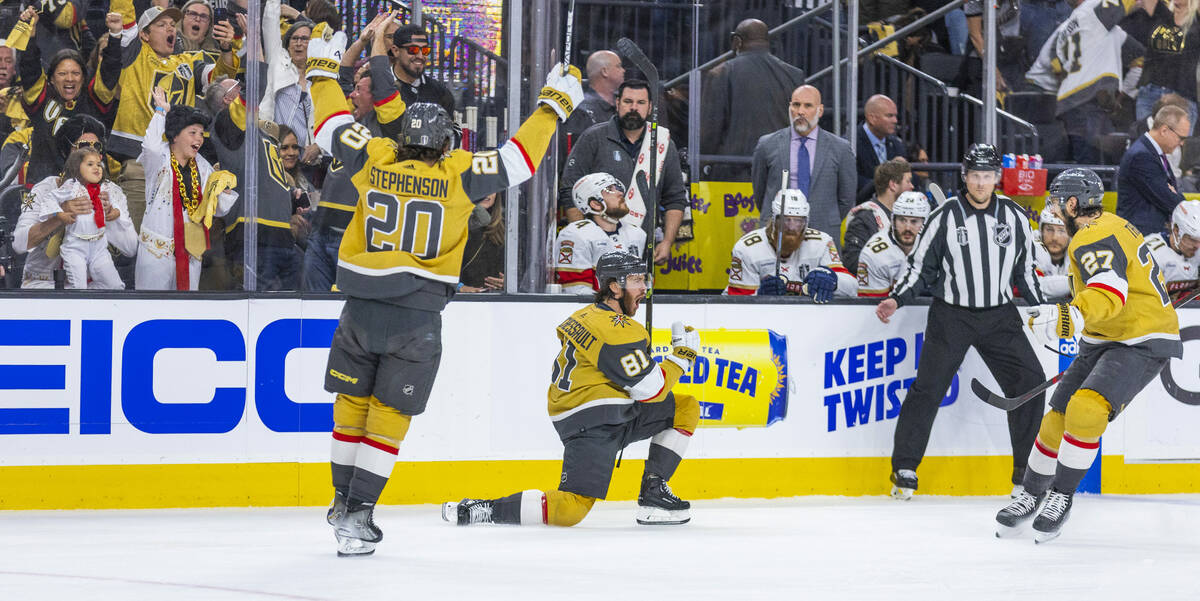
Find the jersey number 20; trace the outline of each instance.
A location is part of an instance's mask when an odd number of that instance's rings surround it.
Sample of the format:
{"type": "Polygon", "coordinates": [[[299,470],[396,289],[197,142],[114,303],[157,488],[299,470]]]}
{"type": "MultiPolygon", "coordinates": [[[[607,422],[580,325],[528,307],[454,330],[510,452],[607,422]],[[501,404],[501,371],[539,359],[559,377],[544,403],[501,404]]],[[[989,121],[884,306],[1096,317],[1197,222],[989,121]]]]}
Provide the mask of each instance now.
{"type": "Polygon", "coordinates": [[[441,203],[415,198],[403,202],[394,195],[372,190],[366,195],[367,215],[365,222],[366,249],[372,252],[398,250],[413,254],[422,260],[431,260],[439,255],[444,211],[441,203]]]}

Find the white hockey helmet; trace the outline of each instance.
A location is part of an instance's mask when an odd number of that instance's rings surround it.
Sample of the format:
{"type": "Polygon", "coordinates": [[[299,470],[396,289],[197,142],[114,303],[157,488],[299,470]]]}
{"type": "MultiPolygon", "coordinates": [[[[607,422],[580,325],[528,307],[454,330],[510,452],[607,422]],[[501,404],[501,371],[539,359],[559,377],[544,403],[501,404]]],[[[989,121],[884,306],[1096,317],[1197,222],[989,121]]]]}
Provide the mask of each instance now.
{"type": "Polygon", "coordinates": [[[591,214],[602,214],[604,210],[596,211],[590,207],[590,200],[598,200],[603,206],[604,202],[602,194],[604,190],[615,186],[623,196],[625,192],[625,186],[611,174],[604,172],[598,172],[583,176],[572,186],[572,198],[575,205],[585,216],[591,214]]]}
{"type": "Polygon", "coordinates": [[[1173,229],[1178,228],[1179,235],[1186,235],[1196,239],[1200,240],[1200,201],[1194,200],[1185,200],[1177,205],[1173,212],[1171,217],[1172,231],[1172,238],[1175,234],[1173,229]]]}
{"type": "Polygon", "coordinates": [[[1039,227],[1042,225],[1052,225],[1065,226],[1063,220],[1058,217],[1058,215],[1051,210],[1051,204],[1047,203],[1046,207],[1041,211],[1039,219],[1039,227]]]}
{"type": "Polygon", "coordinates": [[[810,207],[805,195],[800,189],[782,189],[777,192],[772,204],[772,210],[773,216],[797,217],[806,218],[809,216],[810,207]]]}
{"type": "Polygon", "coordinates": [[[903,192],[893,203],[892,212],[894,216],[901,216],[923,218],[927,218],[930,212],[930,205],[928,199],[923,193],[914,191],[903,192]]]}

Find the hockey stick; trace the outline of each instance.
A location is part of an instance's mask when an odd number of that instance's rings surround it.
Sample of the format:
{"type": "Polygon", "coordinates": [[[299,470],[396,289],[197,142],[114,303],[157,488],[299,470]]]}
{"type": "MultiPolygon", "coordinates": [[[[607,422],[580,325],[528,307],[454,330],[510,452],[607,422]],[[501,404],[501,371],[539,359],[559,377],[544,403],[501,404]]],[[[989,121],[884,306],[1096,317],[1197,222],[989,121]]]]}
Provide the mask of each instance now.
{"type": "Polygon", "coordinates": [[[656,228],[658,203],[657,198],[657,101],[659,82],[659,74],[657,69],[635,43],[629,39],[623,37],[618,40],[616,47],[619,54],[628,58],[646,77],[650,87],[651,117],[649,123],[649,141],[650,151],[648,168],[649,178],[647,193],[643,193],[643,199],[647,207],[647,217],[649,221],[649,232],[647,236],[647,257],[646,330],[652,333],[653,282],[655,238],[653,234],[656,228]]]}
{"type": "Polygon", "coordinates": [[[567,74],[571,63],[573,40],[573,28],[576,0],[570,0],[566,19],[565,36],[562,72],[563,76],[567,74]]]}
{"type": "MultiPolygon", "coordinates": [[[[1016,409],[1056,383],[1063,377],[1065,371],[1060,373],[1029,391],[1016,397],[1003,397],[992,392],[977,379],[973,378],[971,382],[972,391],[982,400],[988,404],[1007,411],[1016,409]]],[[[1190,295],[1173,304],[1175,309],[1181,308],[1200,297],[1200,288],[1190,295]]]]}
{"type": "Polygon", "coordinates": [[[947,199],[943,191],[939,185],[934,182],[929,182],[927,185],[927,190],[933,197],[939,206],[945,203],[947,199]]]}
{"type": "MultiPolygon", "coordinates": [[[[781,269],[781,232],[774,231],[776,239],[775,244],[775,253],[776,257],[775,264],[775,275],[777,278],[781,277],[780,273],[781,269]]],[[[789,170],[785,169],[782,172],[782,181],[780,191],[787,189],[789,182],[789,170]]],[[[773,219],[778,218],[778,215],[774,215],[773,219]]],[[[778,230],[778,228],[774,228],[773,229],[778,230]]]]}

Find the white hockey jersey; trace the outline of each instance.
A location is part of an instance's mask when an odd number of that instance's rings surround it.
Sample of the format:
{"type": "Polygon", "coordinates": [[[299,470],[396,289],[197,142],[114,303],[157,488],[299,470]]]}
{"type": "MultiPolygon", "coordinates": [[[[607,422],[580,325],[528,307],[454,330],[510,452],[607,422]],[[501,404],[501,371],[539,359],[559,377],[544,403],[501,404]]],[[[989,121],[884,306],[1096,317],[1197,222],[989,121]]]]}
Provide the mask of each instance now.
{"type": "Polygon", "coordinates": [[[871,237],[864,246],[859,258],[857,278],[859,297],[883,298],[889,294],[896,281],[902,277],[908,268],[908,256],[888,231],[880,231],[871,237]]]}
{"type": "Polygon", "coordinates": [[[1043,90],[1057,94],[1056,113],[1060,115],[1089,101],[1101,90],[1118,91],[1123,71],[1121,50],[1127,34],[1117,25],[1134,4],[1134,0],[1086,0],[1073,10],[1069,18],[1060,25],[1044,44],[1035,63],[1027,72],[1026,79],[1043,90]]]}
{"type": "Polygon", "coordinates": [[[1168,242],[1160,232],[1145,237],[1145,243],[1149,248],[1155,261],[1161,270],[1167,285],[1170,294],[1197,286],[1197,279],[1200,274],[1200,253],[1195,254],[1192,259],[1187,259],[1171,248],[1168,242]]]}
{"type": "Polygon", "coordinates": [[[646,235],[643,229],[621,222],[611,235],[589,218],[570,223],[560,231],[556,241],[557,250],[555,268],[556,282],[561,284],[564,292],[590,296],[597,288],[594,267],[603,254],[613,251],[623,251],[640,257],[646,243],[646,235]]]}
{"type": "Polygon", "coordinates": [[[1065,254],[1060,264],[1054,263],[1048,250],[1041,244],[1040,231],[1034,230],[1033,234],[1034,238],[1033,248],[1034,252],[1035,272],[1038,276],[1040,285],[1045,296],[1049,298],[1065,298],[1071,296],[1069,276],[1070,263],[1065,254]]]}
{"type": "MultiPolygon", "coordinates": [[[[837,274],[838,284],[835,296],[853,298],[856,294],[856,280],[843,265],[833,240],[828,234],[810,228],[805,230],[803,242],[787,259],[781,261],[779,267],[781,277],[788,282],[803,282],[809,271],[818,266],[828,267],[837,274]]],[[[740,238],[733,246],[728,286],[724,293],[730,295],[754,295],[763,277],[775,275],[776,253],[768,238],[765,227],[754,230],[740,238]]]]}

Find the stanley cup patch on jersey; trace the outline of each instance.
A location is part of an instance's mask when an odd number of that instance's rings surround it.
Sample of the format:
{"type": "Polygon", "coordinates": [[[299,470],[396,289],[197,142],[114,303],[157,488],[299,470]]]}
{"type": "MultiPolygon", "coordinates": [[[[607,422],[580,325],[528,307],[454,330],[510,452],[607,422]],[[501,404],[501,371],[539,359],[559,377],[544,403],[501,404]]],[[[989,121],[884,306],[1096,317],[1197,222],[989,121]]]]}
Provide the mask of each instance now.
{"type": "Polygon", "coordinates": [[[994,240],[997,245],[1008,247],[1012,242],[1012,234],[1011,225],[1000,223],[995,226],[994,233],[994,240]]]}
{"type": "Polygon", "coordinates": [[[968,229],[964,226],[960,226],[956,228],[956,237],[957,241],[960,246],[967,246],[969,243],[969,238],[968,229]]]}

